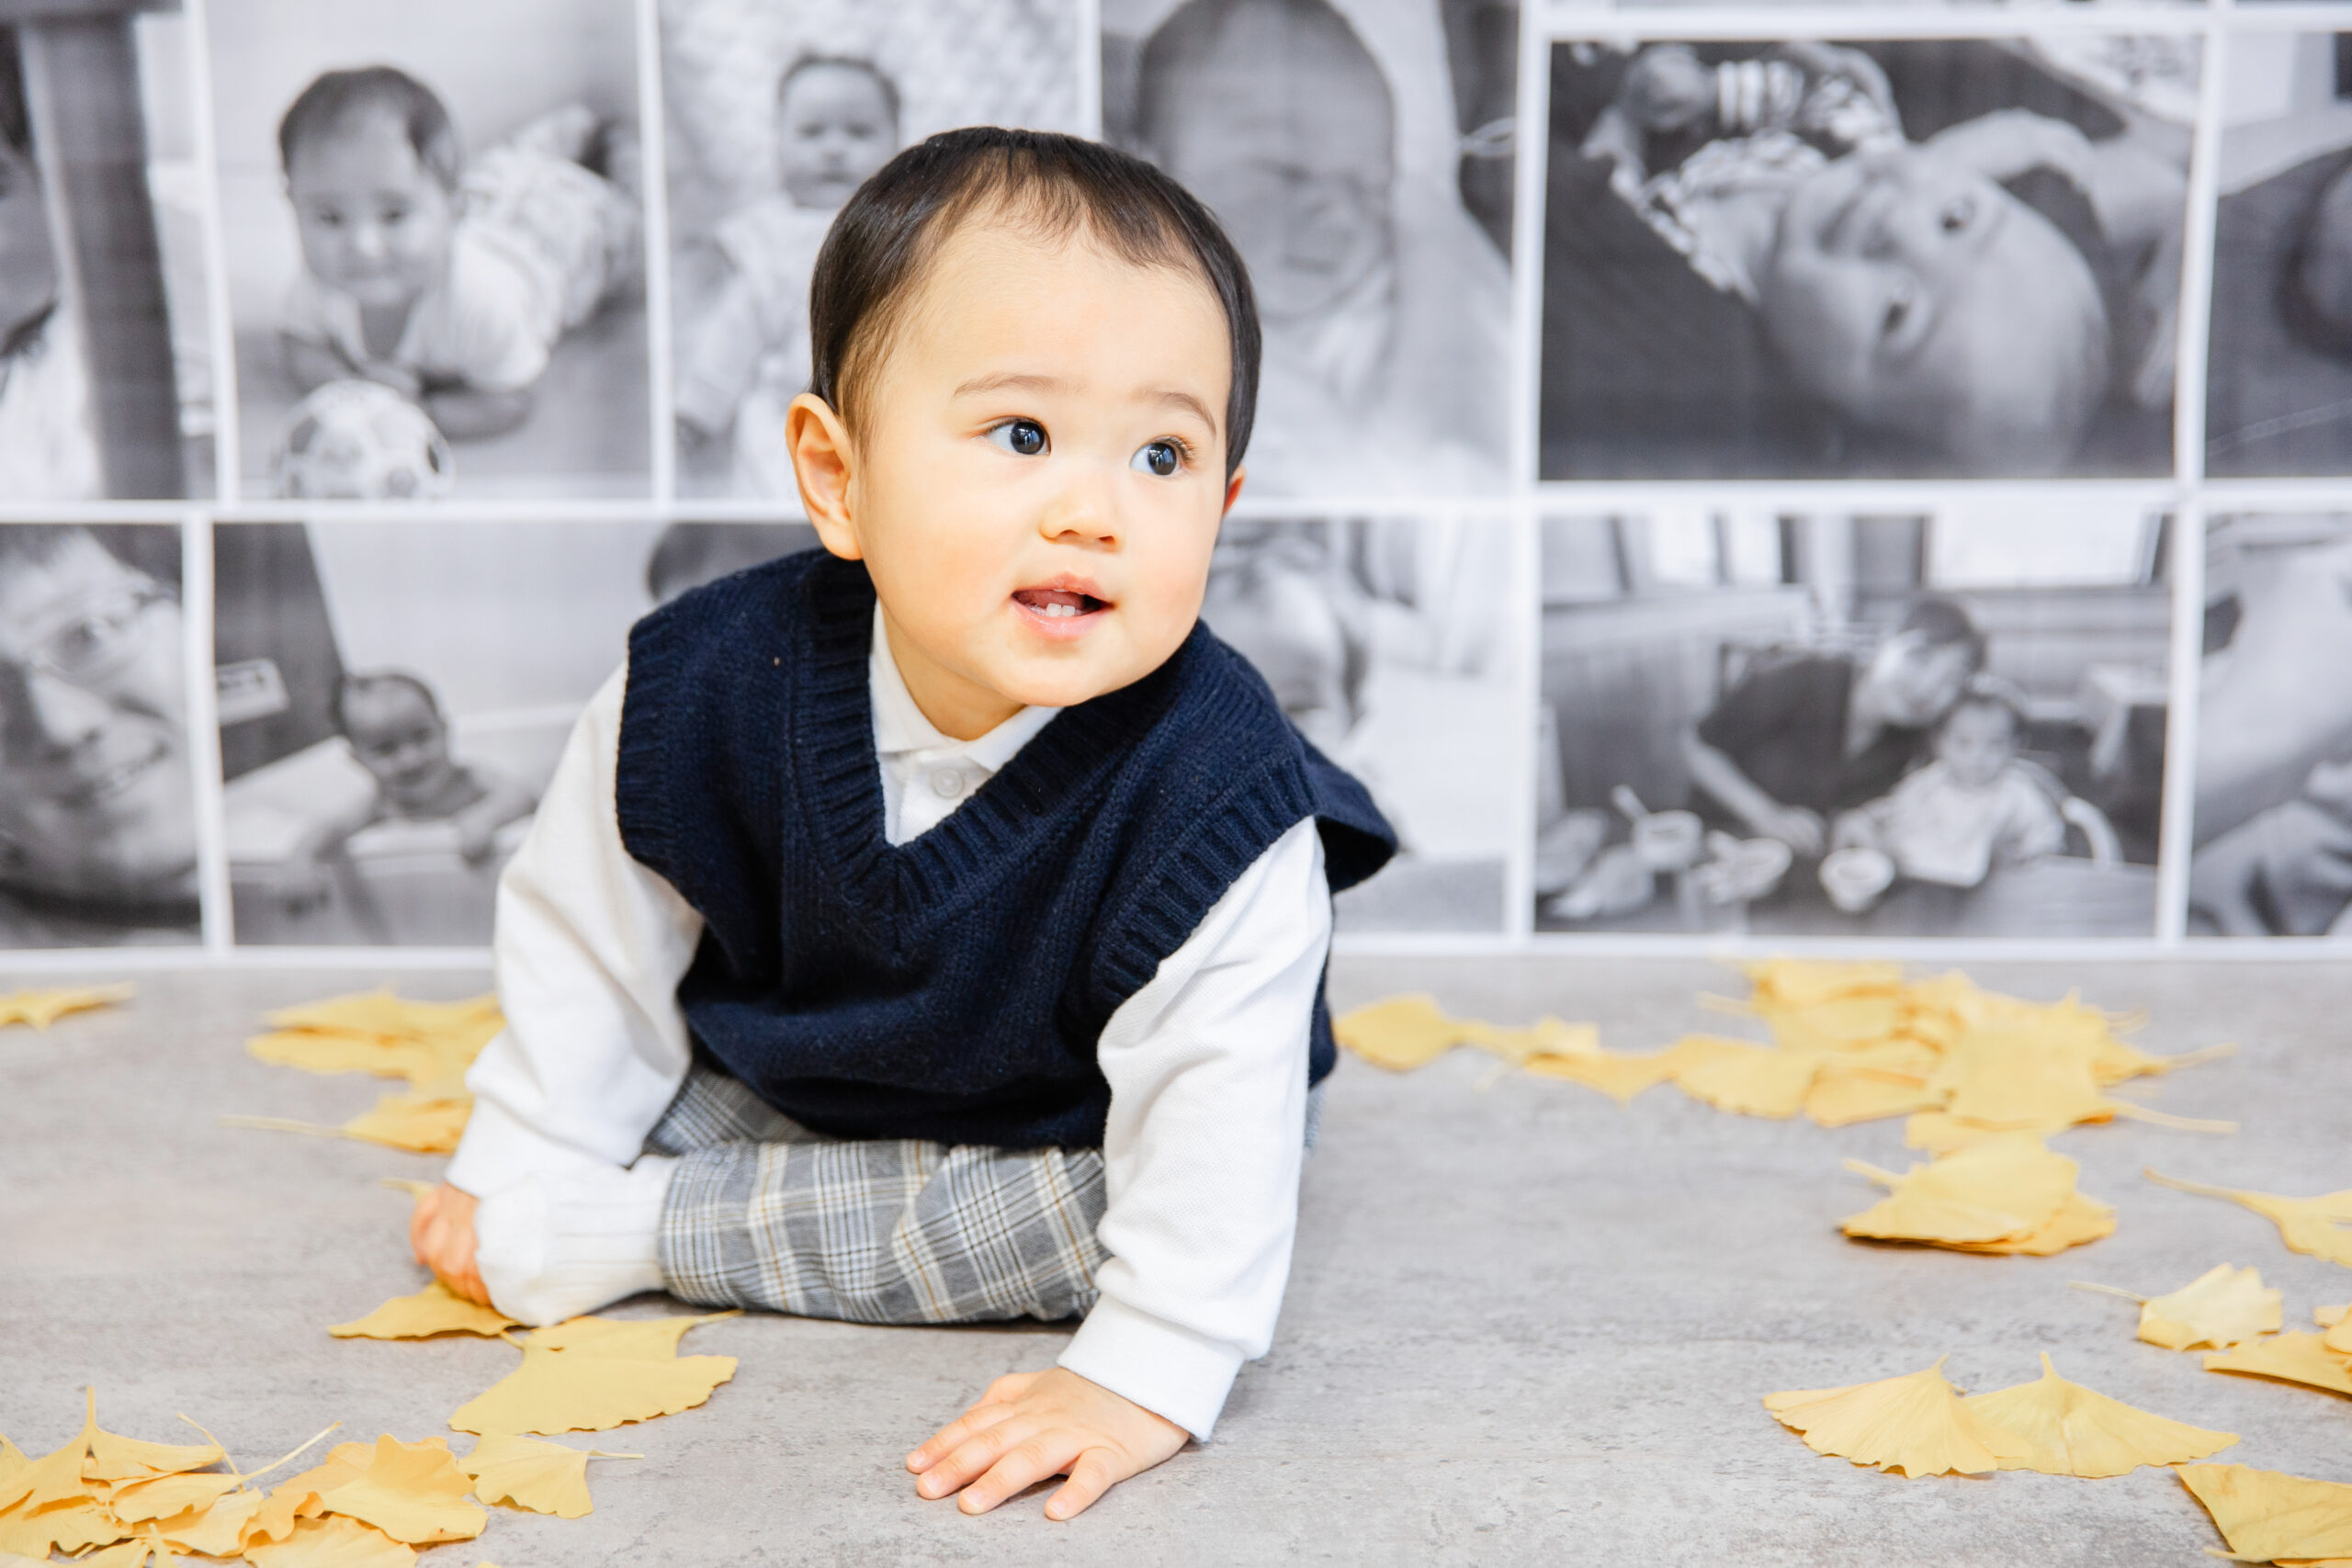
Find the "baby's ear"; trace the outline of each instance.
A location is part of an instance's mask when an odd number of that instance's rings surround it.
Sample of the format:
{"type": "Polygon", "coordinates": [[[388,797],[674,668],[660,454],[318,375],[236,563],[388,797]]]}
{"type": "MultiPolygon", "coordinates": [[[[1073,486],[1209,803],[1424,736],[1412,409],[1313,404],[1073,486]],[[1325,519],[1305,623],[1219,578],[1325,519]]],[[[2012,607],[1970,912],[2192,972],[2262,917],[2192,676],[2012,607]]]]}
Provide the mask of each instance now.
{"type": "Polygon", "coordinates": [[[822,399],[805,391],[795,398],[786,412],[785,433],[804,508],[825,549],[842,559],[861,559],[863,553],[849,497],[856,466],[854,442],[838,412],[822,399]]]}

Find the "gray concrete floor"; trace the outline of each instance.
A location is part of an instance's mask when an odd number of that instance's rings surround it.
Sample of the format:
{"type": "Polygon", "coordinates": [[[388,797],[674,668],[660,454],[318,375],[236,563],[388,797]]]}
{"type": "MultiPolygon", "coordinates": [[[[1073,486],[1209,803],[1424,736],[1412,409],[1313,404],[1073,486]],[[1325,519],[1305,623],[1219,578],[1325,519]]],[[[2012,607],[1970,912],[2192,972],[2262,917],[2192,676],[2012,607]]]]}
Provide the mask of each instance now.
{"type": "MultiPolygon", "coordinates": [[[[915,1498],[899,1456],[1001,1372],[1047,1364],[1064,1337],[1057,1329],[884,1329],[752,1316],[698,1328],[685,1348],[741,1357],[739,1375],[702,1408],[597,1439],[648,1458],[594,1467],[595,1513],[572,1523],[499,1510],[483,1540],[427,1555],[450,1565],[835,1563],[1341,1563],[2200,1564],[2219,1537],[2168,1472],[2090,1482],[2024,1474],[1905,1481],[1813,1455],[1759,1408],[1761,1393],[1902,1374],[1949,1352],[1948,1376],[1973,1392],[2030,1379],[2043,1349],[2075,1380],[2162,1414],[2244,1435],[2221,1460],[2352,1481],[2352,1400],[2200,1371],[2198,1359],[2135,1343],[2129,1304],[2064,1288],[2075,1278],[2164,1292],[2220,1261],[2254,1264],[2286,1293],[2289,1327],[2352,1295],[2352,1272],[2289,1253],[2258,1216],[2143,1182],[2139,1168],[2293,1194],[2352,1186],[2344,1129],[2352,1095],[2352,965],[2175,964],[1979,966],[1984,984],[2150,1010],[2145,1044],[2167,1053],[2234,1038],[2244,1055],[2166,1080],[2153,1102],[2181,1113],[2243,1120],[2230,1139],[2120,1124],[2065,1135],[2086,1192],[2120,1206],[2117,1235],[2055,1258],[1993,1258],[1850,1244],[1834,1227],[1872,1192],[1839,1158],[1903,1166],[1899,1122],[1833,1131],[1718,1114],[1664,1087],[1623,1108],[1568,1084],[1515,1077],[1486,1087],[1487,1059],[1464,1053],[1407,1077],[1344,1063],[1306,1179],[1300,1248],[1275,1351],[1243,1374],[1216,1441],[1125,1486],[1078,1522],[1047,1524],[1033,1495],[978,1521],[915,1498]]],[[[434,1175],[438,1162],[368,1145],[219,1127],[229,1111],[334,1122],[368,1104],[379,1085],[262,1066],[239,1050],[265,1009],[379,981],[374,974],[251,972],[146,976],[130,1008],[0,1034],[0,1426],[34,1454],[74,1431],[86,1382],[112,1429],[168,1439],[186,1411],[254,1463],[341,1419],[340,1438],[424,1437],[514,1362],[493,1342],[340,1343],[322,1329],[419,1284],[401,1236],[406,1200],[374,1179],[434,1175]]],[[[1456,1010],[1517,1021],[1541,1011],[1598,1021],[1614,1048],[1650,1048],[1686,1030],[1722,1026],[1691,998],[1737,979],[1703,963],[1542,960],[1337,963],[1334,1004],[1428,987],[1456,1010]]],[[[481,975],[404,976],[411,995],[464,995],[481,975]]]]}

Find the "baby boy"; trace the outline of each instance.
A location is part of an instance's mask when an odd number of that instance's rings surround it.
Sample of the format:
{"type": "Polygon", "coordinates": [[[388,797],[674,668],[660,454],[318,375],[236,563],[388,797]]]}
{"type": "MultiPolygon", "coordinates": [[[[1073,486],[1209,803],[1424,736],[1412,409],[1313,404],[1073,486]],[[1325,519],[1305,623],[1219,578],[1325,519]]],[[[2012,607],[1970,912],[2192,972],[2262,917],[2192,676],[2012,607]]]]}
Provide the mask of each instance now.
{"type": "Polygon", "coordinates": [[[1841,847],[1859,845],[1883,850],[1906,877],[1958,886],[1975,886],[1995,863],[2013,864],[2058,851],[2064,842],[2064,823],[2054,804],[2018,756],[2022,719],[2011,699],[1982,684],[1962,696],[1940,722],[1932,740],[1933,760],[1908,775],[1890,794],[1847,815],[1834,828],[1834,840],[1841,847]]]}
{"type": "Polygon", "coordinates": [[[642,1292],[875,1323],[1085,1316],[1057,1367],[1004,1378],[907,1459],[920,1493],[978,1514],[1056,1472],[1071,1477],[1045,1507],[1058,1519],[1212,1429],[1239,1367],[1267,1349],[1288,1272],[1311,1091],[1335,1056],[1321,988],[1333,893],[1378,870],[1396,840],[1362,788],[1303,740],[1260,678],[1198,624],[1219,523],[1239,491],[1258,376],[1259,330],[1242,262],[1201,203],[1148,164],[1073,137],[979,127],[939,135],[891,159],[842,209],[818,260],[811,296],[812,380],[786,422],[802,500],[824,546],[686,592],[638,625],[624,668],[590,704],[502,888],[496,945],[507,1027],[469,1076],[479,1104],[447,1178],[412,1219],[417,1255],[458,1291],[539,1324],[642,1292]]]}
{"type": "Polygon", "coordinates": [[[583,107],[557,111],[467,166],[448,110],[425,85],[390,65],[325,73],[309,85],[284,114],[277,132],[287,195],[294,211],[305,270],[291,290],[280,332],[288,374],[301,391],[352,377],[379,381],[418,401],[452,441],[502,434],[525,421],[556,342],[635,275],[641,235],[635,199],[581,160],[599,157],[618,173],[627,143],[603,131],[583,107]]]}

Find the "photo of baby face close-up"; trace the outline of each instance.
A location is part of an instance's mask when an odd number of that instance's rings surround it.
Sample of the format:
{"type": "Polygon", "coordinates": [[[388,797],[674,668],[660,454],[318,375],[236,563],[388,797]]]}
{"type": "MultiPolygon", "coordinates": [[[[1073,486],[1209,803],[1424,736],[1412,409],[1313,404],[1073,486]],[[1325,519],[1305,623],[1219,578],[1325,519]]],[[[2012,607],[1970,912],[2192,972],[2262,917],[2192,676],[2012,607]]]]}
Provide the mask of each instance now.
{"type": "Polygon", "coordinates": [[[1934,755],[1955,783],[1973,789],[1991,787],[2017,754],[2018,740],[2017,717],[2007,705],[1994,698],[1963,699],[1939,728],[1933,742],[1934,755]]]}
{"type": "Polygon", "coordinates": [[[810,56],[788,69],[779,85],[775,118],[777,166],[781,185],[797,206],[814,210],[834,210],[899,149],[899,105],[896,88],[873,65],[855,61],[810,56]]]}
{"type": "Polygon", "coordinates": [[[286,148],[286,191],[296,215],[304,265],[319,281],[351,297],[364,312],[402,312],[445,275],[458,215],[457,190],[458,156],[453,138],[418,147],[412,126],[389,105],[362,101],[286,148]]]}
{"type": "Polygon", "coordinates": [[[1791,373],[1809,392],[1861,424],[1892,433],[1969,465],[2042,469],[2064,457],[2106,388],[2109,333],[2098,287],[2081,254],[2048,220],[1993,181],[1934,147],[1907,146],[1853,154],[1827,164],[1791,190],[1758,288],[1766,330],[1791,373]]]}

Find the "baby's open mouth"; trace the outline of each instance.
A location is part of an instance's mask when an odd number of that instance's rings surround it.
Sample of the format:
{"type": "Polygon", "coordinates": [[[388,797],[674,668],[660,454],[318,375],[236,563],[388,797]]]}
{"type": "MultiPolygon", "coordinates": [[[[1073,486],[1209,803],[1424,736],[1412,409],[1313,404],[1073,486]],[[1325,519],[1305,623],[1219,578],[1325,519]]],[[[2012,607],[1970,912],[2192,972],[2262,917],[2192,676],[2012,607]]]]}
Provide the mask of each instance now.
{"type": "Polygon", "coordinates": [[[1015,591],[1012,596],[1015,602],[1033,614],[1047,619],[1075,619],[1112,608],[1111,602],[1089,592],[1065,588],[1028,588],[1015,591]]]}

